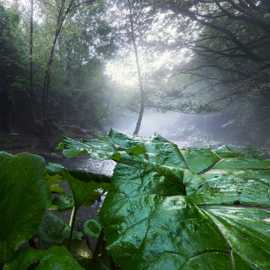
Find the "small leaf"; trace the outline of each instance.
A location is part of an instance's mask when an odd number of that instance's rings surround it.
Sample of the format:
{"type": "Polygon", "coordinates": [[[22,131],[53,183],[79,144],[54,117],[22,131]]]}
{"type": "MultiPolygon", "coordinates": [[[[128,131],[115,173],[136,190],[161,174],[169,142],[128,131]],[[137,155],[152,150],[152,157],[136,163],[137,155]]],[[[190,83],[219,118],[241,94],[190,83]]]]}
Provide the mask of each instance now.
{"type": "Polygon", "coordinates": [[[53,193],[63,193],[64,191],[60,184],[63,180],[63,179],[60,175],[56,174],[58,175],[47,175],[46,177],[50,191],[53,193]]]}
{"type": "Polygon", "coordinates": [[[119,151],[115,152],[112,156],[112,159],[117,162],[118,161],[122,160],[121,159],[121,153],[119,151]]]}
{"type": "Polygon", "coordinates": [[[143,144],[139,144],[137,145],[136,145],[130,148],[130,150],[129,148],[127,152],[132,155],[141,155],[146,153],[146,150],[143,144]]]}
{"type": "Polygon", "coordinates": [[[88,153],[82,149],[66,149],[63,151],[63,155],[66,157],[71,158],[77,157],[88,153]]]}
{"type": "Polygon", "coordinates": [[[48,163],[48,166],[47,164],[46,168],[49,174],[53,175],[58,174],[60,174],[65,171],[65,169],[61,164],[53,163],[48,163]]]}
{"type": "Polygon", "coordinates": [[[53,198],[53,202],[52,202],[55,207],[56,205],[56,210],[62,211],[70,209],[74,207],[74,201],[72,193],[62,193],[60,194],[59,194],[53,198]]]}

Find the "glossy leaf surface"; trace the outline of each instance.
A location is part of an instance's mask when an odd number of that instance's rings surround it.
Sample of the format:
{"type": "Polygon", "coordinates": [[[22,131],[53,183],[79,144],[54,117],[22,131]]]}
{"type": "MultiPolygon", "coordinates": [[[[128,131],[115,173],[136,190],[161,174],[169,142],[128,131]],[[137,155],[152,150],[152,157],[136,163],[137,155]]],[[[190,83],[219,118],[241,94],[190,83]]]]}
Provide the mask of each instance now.
{"type": "MultiPolygon", "coordinates": [[[[181,149],[161,137],[156,136],[149,140],[128,137],[114,131],[100,141],[99,158],[106,155],[106,149],[110,149],[110,153],[105,157],[114,159],[117,163],[112,180],[113,188],[109,193],[104,203],[101,213],[101,222],[104,227],[108,250],[121,269],[132,269],[157,270],[164,269],[203,270],[230,269],[245,270],[252,269],[266,270],[270,269],[270,195],[270,161],[257,159],[240,152],[227,148],[215,150],[207,149],[181,149]]],[[[88,141],[85,149],[81,143],[81,150],[91,155],[91,141],[88,141]]],[[[72,150],[72,143],[67,147],[72,150]]],[[[93,147],[97,148],[97,140],[93,147]]]]}

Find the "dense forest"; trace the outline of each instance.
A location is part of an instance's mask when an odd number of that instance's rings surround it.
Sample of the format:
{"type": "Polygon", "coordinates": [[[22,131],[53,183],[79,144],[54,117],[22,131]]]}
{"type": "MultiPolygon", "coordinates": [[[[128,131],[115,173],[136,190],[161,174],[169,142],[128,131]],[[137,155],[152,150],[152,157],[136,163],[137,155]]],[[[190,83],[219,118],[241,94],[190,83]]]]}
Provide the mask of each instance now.
{"type": "MultiPolygon", "coordinates": [[[[195,113],[224,112],[217,120],[217,129],[227,121],[230,125],[220,132],[226,134],[233,133],[237,137],[247,137],[247,144],[268,145],[268,121],[269,107],[268,102],[269,22],[270,18],[268,1],[253,1],[236,4],[232,1],[153,1],[80,1],[17,1],[5,0],[1,5],[1,126],[1,133],[25,133],[46,138],[64,135],[69,131],[77,131],[81,136],[85,128],[92,133],[110,126],[122,115],[129,111],[143,114],[141,106],[164,111],[175,111],[195,113]]],[[[215,124],[215,117],[208,124],[215,124]]],[[[229,143],[236,142],[230,138],[229,143]]]]}
{"type": "Polygon", "coordinates": [[[0,269],[7,270],[123,269],[140,270],[226,270],[270,270],[270,264],[270,56],[270,0],[17,0],[0,0],[0,211],[2,215],[0,227],[0,269]]]}
{"type": "Polygon", "coordinates": [[[98,126],[106,114],[106,108],[109,95],[107,89],[106,80],[102,71],[103,59],[110,56],[113,51],[112,30],[102,17],[105,11],[101,2],[89,7],[83,7],[77,12],[77,3],[70,3],[70,6],[63,2],[60,8],[57,1],[33,3],[32,10],[20,11],[20,2],[16,2],[9,8],[1,7],[1,128],[2,132],[20,131],[35,134],[39,136],[50,135],[62,127],[57,125],[71,125],[75,123],[82,126],[86,123],[90,126],[98,126]]]}

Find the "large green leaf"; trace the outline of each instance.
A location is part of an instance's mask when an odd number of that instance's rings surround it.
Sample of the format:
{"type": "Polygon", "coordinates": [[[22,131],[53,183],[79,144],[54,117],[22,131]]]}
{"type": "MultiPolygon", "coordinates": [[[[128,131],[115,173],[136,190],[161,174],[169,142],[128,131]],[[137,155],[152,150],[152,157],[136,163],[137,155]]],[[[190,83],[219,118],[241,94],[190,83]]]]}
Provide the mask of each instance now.
{"type": "MultiPolygon", "coordinates": [[[[101,211],[101,222],[104,227],[108,250],[121,269],[165,270],[215,270],[219,269],[246,270],[270,270],[270,264],[270,161],[253,158],[240,151],[234,151],[229,148],[215,150],[205,149],[178,149],[177,146],[160,137],[156,136],[149,140],[136,138],[132,139],[112,131],[108,136],[100,140],[99,154],[105,145],[104,151],[110,148],[110,155],[117,163],[112,180],[113,187],[107,196],[101,211]]],[[[90,140],[86,144],[89,150],[92,144],[90,140]]],[[[74,143],[70,143],[67,148],[72,149],[74,143]]],[[[89,155],[95,158],[91,151],[87,151],[89,155]]],[[[82,152],[87,149],[81,144],[82,152]]],[[[97,139],[93,144],[97,149],[97,139]]]]}
{"type": "Polygon", "coordinates": [[[30,239],[37,230],[47,207],[48,203],[48,188],[45,179],[45,162],[41,157],[34,155],[26,154],[12,155],[1,152],[0,155],[0,211],[1,215],[0,230],[0,263],[10,258],[14,251],[25,241],[30,239]]]}
{"type": "Polygon", "coordinates": [[[183,196],[176,196],[164,197],[156,195],[144,195],[127,198],[123,195],[118,193],[109,196],[106,201],[103,209],[102,216],[108,243],[108,249],[114,258],[120,265],[122,269],[213,269],[249,269],[246,264],[237,254],[233,252],[230,245],[225,237],[221,234],[213,220],[202,210],[186,200],[183,196]],[[232,256],[235,257],[236,268],[232,268],[232,256]]]}
{"type": "MultiPolygon", "coordinates": [[[[127,178],[126,165],[118,165],[113,180],[115,187],[115,192],[110,194],[105,201],[101,215],[107,238],[109,250],[122,269],[252,269],[269,269],[270,265],[270,245],[270,211],[256,208],[218,206],[210,208],[203,205],[196,205],[191,201],[192,196],[170,195],[158,195],[153,188],[153,184],[149,185],[147,173],[145,177],[137,178],[132,170],[129,170],[131,175],[127,178]],[[142,182],[140,186],[132,185],[130,182],[138,183],[138,179],[142,182]],[[125,190],[124,178],[130,180],[125,190]],[[250,261],[249,253],[253,254],[250,261]],[[123,170],[125,177],[121,177],[123,170]]],[[[157,183],[161,181],[162,177],[155,179],[157,183]]]]}

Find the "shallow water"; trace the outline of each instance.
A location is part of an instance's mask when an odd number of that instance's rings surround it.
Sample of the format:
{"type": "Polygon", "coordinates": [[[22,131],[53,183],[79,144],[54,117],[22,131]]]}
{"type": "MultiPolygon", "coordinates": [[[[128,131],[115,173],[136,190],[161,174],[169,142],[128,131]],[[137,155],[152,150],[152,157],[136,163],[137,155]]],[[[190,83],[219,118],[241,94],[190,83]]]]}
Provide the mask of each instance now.
{"type": "MultiPolygon", "coordinates": [[[[139,135],[147,137],[151,136],[156,133],[157,133],[176,143],[180,146],[205,146],[210,145],[212,146],[225,144],[242,145],[252,144],[248,133],[243,131],[239,128],[235,128],[235,120],[231,117],[229,112],[210,113],[202,114],[180,113],[182,112],[169,111],[163,112],[153,109],[146,109],[144,115],[141,128],[139,135]]],[[[117,130],[131,135],[136,125],[137,114],[128,110],[125,114],[115,116],[115,120],[113,123],[112,127],[117,130]]],[[[106,128],[108,131],[109,127],[106,128]]]]}

